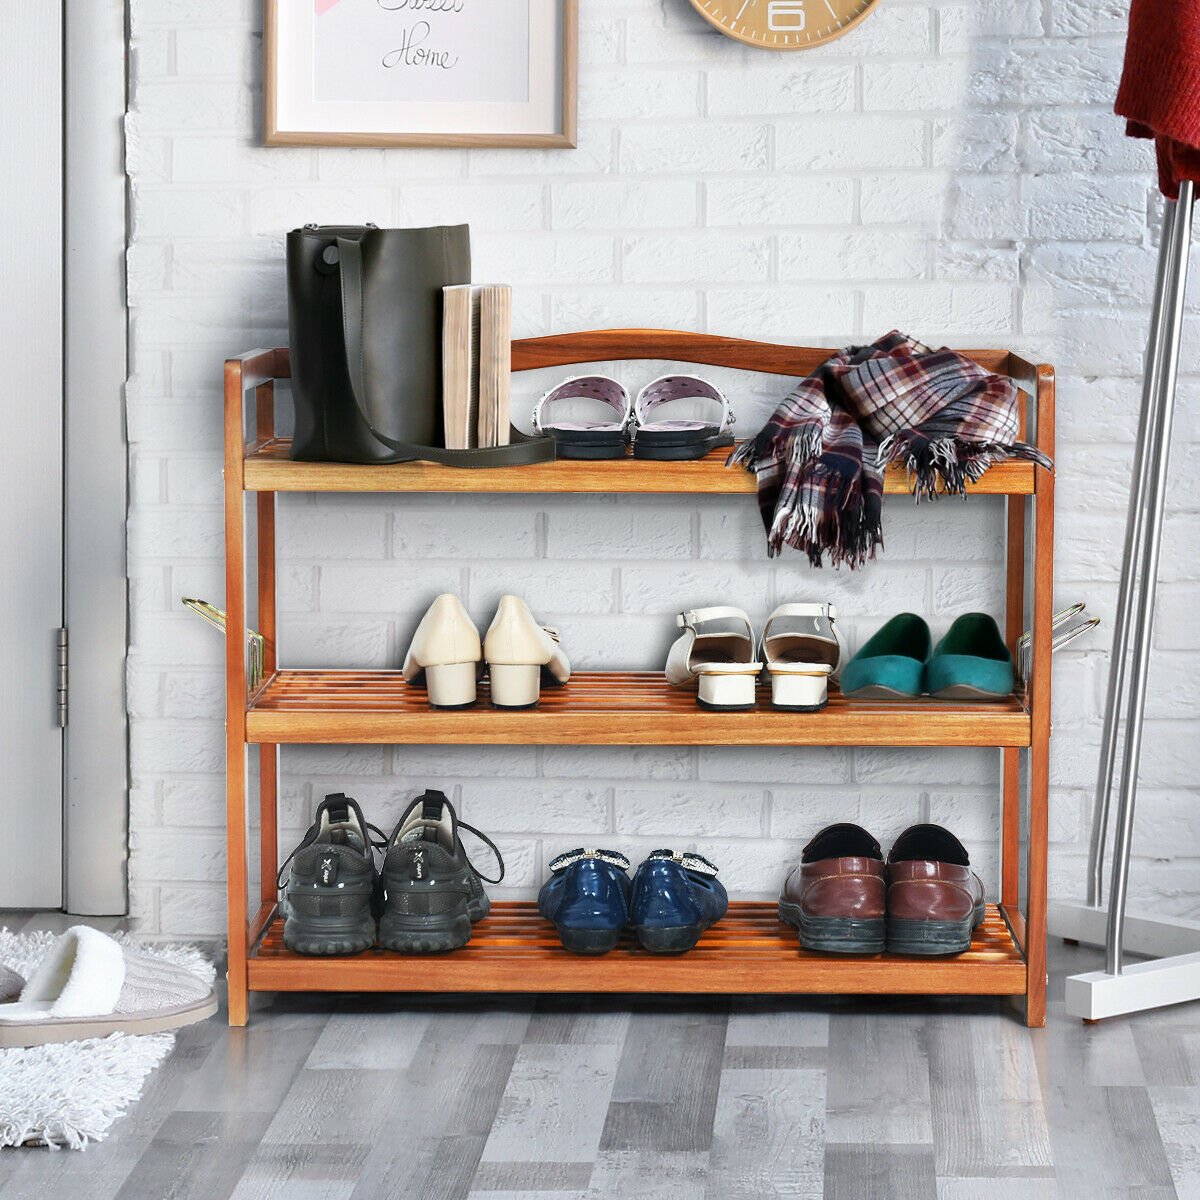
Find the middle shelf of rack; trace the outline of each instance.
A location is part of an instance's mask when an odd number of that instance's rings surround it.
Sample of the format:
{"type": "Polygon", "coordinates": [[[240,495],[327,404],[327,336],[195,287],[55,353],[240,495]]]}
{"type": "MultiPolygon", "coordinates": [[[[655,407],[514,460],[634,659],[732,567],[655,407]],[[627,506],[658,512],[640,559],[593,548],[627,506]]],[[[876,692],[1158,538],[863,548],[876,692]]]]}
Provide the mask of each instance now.
{"type": "Polygon", "coordinates": [[[824,746],[940,746],[1025,747],[1031,745],[1031,718],[1019,695],[984,703],[947,703],[921,697],[905,701],[855,701],[832,691],[827,708],[815,713],[786,712],[771,707],[769,685],[760,686],[757,708],[750,711],[720,712],[698,708],[693,690],[671,688],[659,672],[577,672],[565,687],[544,687],[538,707],[524,710],[498,709],[491,706],[486,679],[480,682],[478,704],[468,709],[442,710],[430,708],[424,688],[407,686],[399,670],[280,670],[268,678],[246,706],[246,741],[267,744],[496,744],[824,746]]]}

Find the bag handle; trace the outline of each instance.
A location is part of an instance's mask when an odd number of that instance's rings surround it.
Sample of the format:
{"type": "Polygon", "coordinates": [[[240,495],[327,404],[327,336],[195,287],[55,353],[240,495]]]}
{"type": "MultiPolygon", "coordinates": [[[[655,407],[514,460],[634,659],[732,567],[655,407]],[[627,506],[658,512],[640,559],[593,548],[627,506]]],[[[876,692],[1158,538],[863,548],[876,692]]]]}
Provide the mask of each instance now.
{"type": "Polygon", "coordinates": [[[552,461],[555,456],[555,443],[551,437],[533,438],[510,426],[512,441],[508,446],[458,450],[403,443],[390,438],[374,427],[363,402],[366,393],[363,366],[363,297],[362,250],[358,240],[337,237],[341,274],[343,328],[347,370],[358,413],[377,440],[404,457],[401,461],[418,459],[450,466],[486,468],[531,464],[552,461]]]}

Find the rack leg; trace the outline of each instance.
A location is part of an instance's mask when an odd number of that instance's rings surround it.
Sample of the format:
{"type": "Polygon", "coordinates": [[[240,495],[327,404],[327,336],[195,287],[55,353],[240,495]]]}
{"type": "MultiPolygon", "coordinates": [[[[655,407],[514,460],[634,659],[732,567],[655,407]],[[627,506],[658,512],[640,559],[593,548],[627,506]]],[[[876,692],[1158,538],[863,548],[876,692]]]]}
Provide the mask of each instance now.
{"type": "Polygon", "coordinates": [[[259,746],[260,868],[260,899],[263,904],[274,904],[278,896],[276,876],[279,868],[278,851],[278,747],[264,744],[259,746]]]}
{"type": "Polygon", "coordinates": [[[1027,968],[1026,1023],[1029,1027],[1043,1027],[1046,1021],[1046,992],[1047,988],[1046,943],[1048,818],[1048,739],[1040,745],[1035,744],[1031,752],[1031,792],[1028,866],[1028,891],[1025,952],[1027,968]]]}
{"type": "Polygon", "coordinates": [[[238,363],[227,363],[225,386],[225,436],[226,650],[227,825],[228,1017],[231,1026],[246,1025],[248,1018],[247,834],[245,716],[247,701],[244,470],[244,444],[242,372],[238,363]]]}
{"type": "MultiPolygon", "coordinates": [[[[1027,867],[1027,898],[1025,954],[1027,967],[1026,1024],[1032,1028],[1046,1025],[1046,948],[1049,773],[1049,745],[1051,721],[1052,623],[1054,600],[1054,475],[1039,471],[1034,502],[1034,574],[1030,700],[1032,732],[1030,755],[1030,798],[1027,867]]],[[[1037,419],[1037,446],[1052,458],[1055,451],[1053,371],[1039,367],[1037,419]]]]}
{"type": "Polygon", "coordinates": [[[228,1017],[230,1026],[245,1026],[248,1020],[248,991],[247,942],[248,936],[246,894],[245,843],[246,832],[245,809],[245,771],[237,769],[245,754],[244,745],[229,746],[230,759],[227,794],[229,839],[228,880],[228,1017]],[[235,864],[235,856],[242,856],[239,864],[235,864]]]}
{"type": "MultiPolygon", "coordinates": [[[[1003,749],[1001,859],[1001,904],[1010,910],[1016,910],[1019,905],[1020,766],[1020,750],[1016,748],[1003,749]]],[[[1018,641],[1024,629],[1025,542],[1026,502],[1024,496],[1009,496],[1007,503],[1007,551],[1006,640],[1016,662],[1018,659],[1018,641]]]]}
{"type": "MultiPolygon", "coordinates": [[[[264,638],[264,670],[269,679],[277,669],[276,590],[276,494],[259,492],[257,499],[257,585],[258,627],[264,638]]],[[[264,744],[259,749],[260,821],[260,899],[263,904],[274,904],[277,898],[276,874],[279,866],[278,843],[278,747],[264,744]]],[[[257,389],[257,435],[261,441],[273,436],[273,383],[257,389]]]]}
{"type": "Polygon", "coordinates": [[[1005,908],[1015,909],[1019,906],[1019,845],[1020,823],[1020,749],[1010,748],[1003,751],[1001,870],[1000,901],[1005,908]]]}

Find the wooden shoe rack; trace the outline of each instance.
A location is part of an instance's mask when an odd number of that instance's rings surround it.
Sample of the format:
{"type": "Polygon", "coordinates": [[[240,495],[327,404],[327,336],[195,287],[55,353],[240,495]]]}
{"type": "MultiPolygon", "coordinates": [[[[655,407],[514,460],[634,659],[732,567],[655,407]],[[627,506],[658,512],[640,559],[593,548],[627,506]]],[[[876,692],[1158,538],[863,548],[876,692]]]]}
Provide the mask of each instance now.
{"type": "MultiPolygon", "coordinates": [[[[687,694],[667,688],[660,672],[581,672],[532,711],[493,711],[484,692],[476,708],[451,712],[430,711],[422,691],[407,689],[398,671],[286,670],[276,658],[276,494],[282,492],[671,493],[753,493],[752,477],[723,467],[726,451],[692,463],[562,461],[519,468],[468,471],[423,463],[377,466],[293,462],[275,424],[275,380],[290,378],[288,350],[267,348],[225,363],[225,475],[227,654],[229,1020],[245,1025],[251,991],[811,993],[993,995],[1023,997],[1026,1024],[1044,1025],[1054,477],[1023,462],[998,464],[970,491],[1007,497],[1005,638],[1013,652],[1030,615],[1033,634],[1031,682],[1025,692],[997,703],[859,702],[835,695],[820,714],[785,713],[763,704],[753,713],[706,713],[687,694]],[[290,743],[953,746],[998,747],[1002,752],[1001,877],[998,897],[967,953],[948,959],[831,956],[799,951],[793,930],[779,924],[772,904],[737,902],[691,953],[664,961],[628,946],[593,960],[567,954],[531,903],[497,903],[462,951],[418,958],[373,950],[350,958],[322,959],[297,955],[283,947],[277,907],[279,745],[290,743]],[[266,680],[251,694],[245,658],[248,559],[254,557],[255,627],[266,637],[266,680]],[[258,828],[258,888],[249,896],[253,824],[258,828]],[[257,789],[249,788],[247,746],[257,746],[257,789]],[[258,820],[250,822],[247,801],[257,792],[258,820]],[[253,538],[246,500],[253,493],[253,538]]],[[[514,371],[615,360],[658,359],[804,377],[830,351],[656,330],[611,330],[517,341],[513,346],[514,371]]],[[[1054,373],[1006,351],[968,351],[979,364],[1014,379],[1022,390],[1023,436],[1054,456],[1054,373]]],[[[905,495],[910,488],[903,472],[889,472],[885,491],[905,495]]]]}

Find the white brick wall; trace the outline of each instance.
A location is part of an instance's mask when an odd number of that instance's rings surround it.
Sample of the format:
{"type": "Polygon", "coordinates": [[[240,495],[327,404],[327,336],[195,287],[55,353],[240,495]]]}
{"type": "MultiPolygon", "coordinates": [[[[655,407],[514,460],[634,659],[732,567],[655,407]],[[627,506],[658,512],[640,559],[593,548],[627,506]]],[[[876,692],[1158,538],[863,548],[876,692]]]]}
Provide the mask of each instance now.
{"type": "MultiPolygon", "coordinates": [[[[1114,0],[891,0],[852,36],[795,57],[750,51],[712,33],[682,0],[611,0],[583,5],[580,147],[575,152],[261,149],[259,0],[132,0],[132,89],[127,133],[134,221],[129,261],[133,370],[127,397],[134,488],[130,527],[134,911],[152,932],[217,935],[223,927],[221,640],[178,607],[181,594],[222,598],[220,362],[230,352],[286,342],[282,233],[303,221],[471,222],[478,276],[514,282],[520,335],[610,324],[653,324],[833,345],[900,327],[931,341],[1014,347],[1059,367],[1059,598],[1111,617],[1159,214],[1149,149],[1127,142],[1110,109],[1120,62],[1125,5],[1114,0]]],[[[281,503],[283,660],[294,665],[396,665],[420,611],[437,590],[456,589],[481,623],[502,591],[517,590],[559,627],[579,667],[659,667],[678,607],[725,599],[760,617],[784,598],[828,598],[840,604],[853,642],[901,607],[930,614],[937,633],[964,607],[999,607],[1002,512],[997,501],[886,506],[887,553],[860,573],[814,572],[796,556],[768,565],[754,505],[715,498],[490,499],[488,535],[477,533],[478,502],[468,498],[287,498],[281,503]]],[[[532,895],[549,854],[582,841],[619,843],[634,854],[680,837],[717,859],[733,892],[767,897],[812,830],[833,819],[859,819],[885,840],[918,816],[947,821],[967,838],[994,885],[998,753],[983,751],[312,747],[285,752],[285,844],[298,837],[324,791],[349,789],[385,827],[417,788],[440,785],[510,853],[510,894],[532,895]]],[[[1135,899],[1194,916],[1200,911],[1200,837],[1196,823],[1200,573],[1196,534],[1200,343],[1192,317],[1187,330],[1158,646],[1133,888],[1135,899]]],[[[1052,881],[1060,895],[1081,889],[1109,630],[1060,657],[1055,714],[1052,881]]],[[[714,373],[735,397],[742,432],[753,431],[785,389],[781,381],[714,373]]],[[[522,379],[519,413],[544,381],[522,379]]],[[[654,368],[631,364],[620,373],[634,383],[654,368]]]]}

